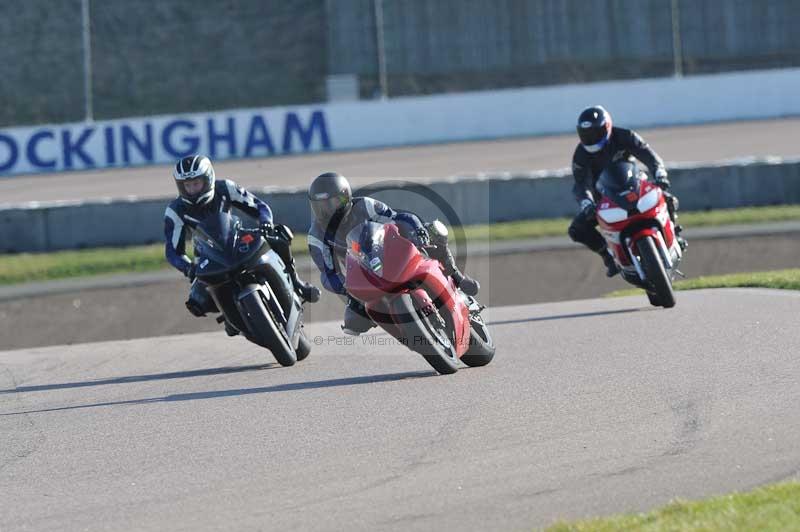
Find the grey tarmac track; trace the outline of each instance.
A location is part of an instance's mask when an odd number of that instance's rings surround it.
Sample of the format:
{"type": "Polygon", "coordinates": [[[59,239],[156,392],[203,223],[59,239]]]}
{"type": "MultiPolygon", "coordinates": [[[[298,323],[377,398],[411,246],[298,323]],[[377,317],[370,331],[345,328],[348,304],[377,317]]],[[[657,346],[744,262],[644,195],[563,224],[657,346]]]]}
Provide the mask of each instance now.
{"type": "Polygon", "coordinates": [[[310,358],[292,368],[277,368],[266,352],[242,340],[208,334],[0,352],[0,529],[4,532],[51,530],[527,530],[559,519],[648,510],[676,498],[696,499],[799,476],[800,371],[797,364],[799,292],[731,289],[681,293],[676,309],[653,310],[639,297],[578,301],[488,309],[499,352],[491,365],[437,377],[420,358],[379,333],[345,346],[334,323],[309,324],[309,335],[319,338],[310,358]]]}
{"type": "MultiPolygon", "coordinates": [[[[576,142],[575,134],[524,138],[291,156],[219,162],[216,166],[218,176],[230,178],[248,187],[306,187],[312,178],[325,171],[335,170],[349,177],[355,187],[387,179],[401,179],[415,181],[441,180],[446,177],[506,172],[523,174],[534,171],[569,167],[576,142]]],[[[800,155],[797,140],[800,117],[771,120],[735,122],[639,130],[667,163],[690,162],[708,162],[750,156],[771,156],[790,157],[800,155]]],[[[169,165],[122,169],[110,169],[24,176],[0,180],[0,206],[35,201],[75,200],[126,197],[157,198],[176,194],[169,165]]]]}

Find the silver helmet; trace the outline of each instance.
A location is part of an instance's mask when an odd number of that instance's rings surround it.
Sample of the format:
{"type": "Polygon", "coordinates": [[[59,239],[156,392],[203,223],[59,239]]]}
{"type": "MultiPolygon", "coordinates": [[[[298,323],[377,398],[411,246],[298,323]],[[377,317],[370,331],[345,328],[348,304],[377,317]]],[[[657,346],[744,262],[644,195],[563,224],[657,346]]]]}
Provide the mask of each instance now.
{"type": "Polygon", "coordinates": [[[214,196],[215,182],[215,173],[209,158],[203,155],[194,155],[185,157],[178,161],[173,171],[173,175],[180,196],[183,201],[192,205],[201,205],[209,203],[214,196]],[[197,179],[202,179],[202,187],[197,187],[197,179]]]}

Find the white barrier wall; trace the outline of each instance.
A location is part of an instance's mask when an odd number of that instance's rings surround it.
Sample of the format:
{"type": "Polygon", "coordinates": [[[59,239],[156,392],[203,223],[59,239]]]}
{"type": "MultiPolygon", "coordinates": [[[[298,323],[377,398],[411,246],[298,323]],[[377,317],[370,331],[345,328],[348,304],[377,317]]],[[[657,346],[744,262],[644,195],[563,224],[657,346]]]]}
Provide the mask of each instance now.
{"type": "Polygon", "coordinates": [[[175,116],[163,116],[87,123],[0,129],[0,175],[105,167],[168,163],[191,153],[204,152],[216,159],[268,156],[327,150],[342,150],[463,140],[572,132],[579,109],[601,103],[613,112],[616,120],[630,127],[652,126],[777,117],[800,114],[800,68],[720,74],[682,78],[666,78],[440,95],[433,96],[279,108],[239,110],[175,116]]]}
{"type": "MultiPolygon", "coordinates": [[[[399,209],[411,210],[427,220],[440,218],[451,226],[481,224],[528,219],[573,216],[579,209],[571,193],[573,179],[567,170],[550,173],[542,172],[533,175],[459,179],[445,182],[418,183],[384,182],[368,190],[360,189],[355,193],[373,196],[399,209]]],[[[147,200],[125,199],[109,201],[34,203],[22,207],[0,208],[0,253],[135,245],[164,241],[164,207],[172,198],[147,200]]],[[[669,168],[673,192],[679,197],[682,211],[784,204],[800,204],[800,159],[784,160],[771,158],[701,166],[689,165],[669,168]]],[[[312,219],[306,192],[302,190],[252,190],[271,205],[276,220],[289,226],[298,233],[306,233],[312,219]]]]}

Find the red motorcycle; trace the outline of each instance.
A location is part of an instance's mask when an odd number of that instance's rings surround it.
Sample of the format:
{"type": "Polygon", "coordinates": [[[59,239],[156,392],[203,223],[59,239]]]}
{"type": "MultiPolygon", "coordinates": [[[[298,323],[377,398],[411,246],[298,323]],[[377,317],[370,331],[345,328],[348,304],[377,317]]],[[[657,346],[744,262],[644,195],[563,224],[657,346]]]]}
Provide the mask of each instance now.
{"type": "Polygon", "coordinates": [[[372,320],[408,348],[421,354],[436,371],[442,374],[457,372],[459,359],[469,366],[484,366],[492,360],[496,348],[487,326],[480,315],[483,308],[474,297],[465,295],[457,289],[452,279],[445,275],[439,262],[430,258],[410,240],[402,236],[397,225],[366,222],[352,229],[347,236],[347,244],[345,286],[349,294],[363,303],[367,313],[372,320]]]}
{"type": "Polygon", "coordinates": [[[612,163],[601,175],[597,183],[597,189],[602,195],[597,211],[599,230],[605,239],[623,278],[630,283],[645,290],[652,305],[668,308],[675,306],[675,297],[672,284],[675,275],[682,275],[678,268],[684,254],[675,231],[675,226],[670,218],[665,194],[659,187],[647,181],[646,174],[639,171],[635,163],[626,160],[612,163]]]}

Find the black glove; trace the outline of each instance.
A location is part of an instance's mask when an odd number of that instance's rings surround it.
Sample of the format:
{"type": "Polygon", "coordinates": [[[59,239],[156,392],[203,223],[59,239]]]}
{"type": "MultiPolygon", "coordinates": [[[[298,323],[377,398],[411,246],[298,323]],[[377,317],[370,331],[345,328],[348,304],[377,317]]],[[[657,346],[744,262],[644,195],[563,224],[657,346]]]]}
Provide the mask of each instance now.
{"type": "Polygon", "coordinates": [[[426,247],[430,245],[430,236],[428,232],[424,227],[421,227],[416,230],[416,237],[419,243],[422,247],[426,247]]]}
{"type": "Polygon", "coordinates": [[[275,226],[271,223],[262,223],[258,226],[262,234],[266,236],[274,236],[275,230],[275,226]]]}
{"type": "Polygon", "coordinates": [[[580,205],[582,214],[586,220],[591,220],[595,218],[596,214],[596,207],[595,202],[587,198],[581,201],[580,205]]]}
{"type": "Polygon", "coordinates": [[[667,176],[667,172],[663,168],[659,168],[656,172],[654,180],[655,184],[663,190],[665,191],[669,190],[671,184],[667,176]]]}

